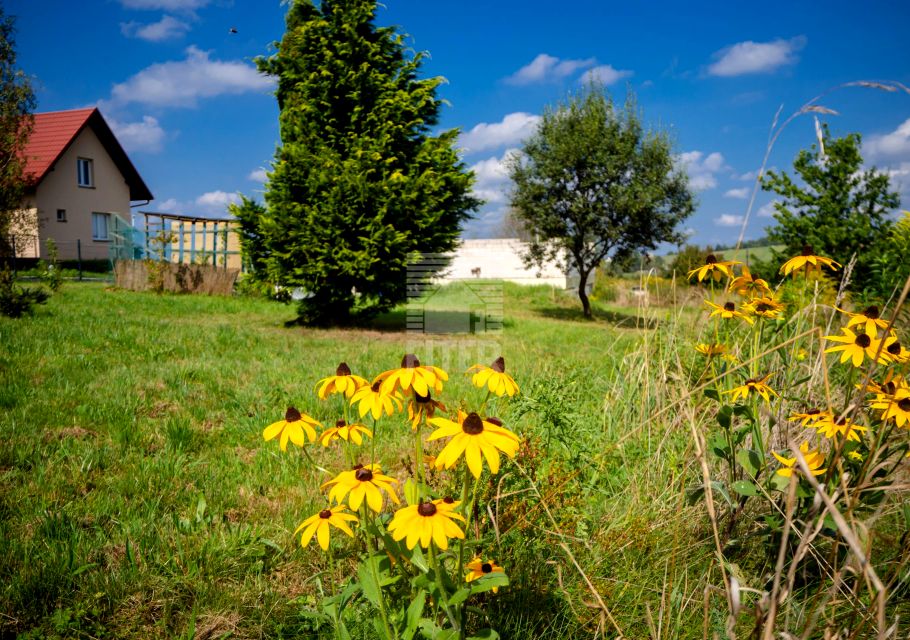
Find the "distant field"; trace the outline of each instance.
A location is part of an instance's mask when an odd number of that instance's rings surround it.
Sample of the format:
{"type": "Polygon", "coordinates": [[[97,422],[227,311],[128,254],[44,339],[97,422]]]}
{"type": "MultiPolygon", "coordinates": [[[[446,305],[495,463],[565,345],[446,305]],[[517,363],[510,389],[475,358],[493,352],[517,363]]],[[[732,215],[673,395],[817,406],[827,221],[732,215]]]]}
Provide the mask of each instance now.
{"type": "MultiPolygon", "coordinates": [[[[756,247],[737,250],[729,249],[716,251],[716,253],[723,256],[725,260],[737,260],[750,264],[751,260],[767,261],[773,259],[772,250],[783,251],[785,245],[768,245],[770,246],[756,247]]],[[[671,263],[676,256],[675,252],[664,256],[665,264],[671,263]]]]}

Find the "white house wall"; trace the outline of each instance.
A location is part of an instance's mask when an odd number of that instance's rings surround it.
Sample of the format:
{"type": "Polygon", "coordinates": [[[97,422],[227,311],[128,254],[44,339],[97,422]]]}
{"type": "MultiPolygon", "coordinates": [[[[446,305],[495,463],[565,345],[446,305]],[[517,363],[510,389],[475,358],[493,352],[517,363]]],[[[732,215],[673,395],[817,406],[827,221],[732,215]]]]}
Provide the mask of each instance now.
{"type": "Polygon", "coordinates": [[[478,279],[499,279],[525,285],[545,284],[563,289],[567,287],[567,276],[554,263],[548,263],[542,268],[527,269],[522,262],[521,255],[527,244],[517,239],[476,239],[462,241],[455,253],[452,262],[439,281],[448,282],[478,279]]]}

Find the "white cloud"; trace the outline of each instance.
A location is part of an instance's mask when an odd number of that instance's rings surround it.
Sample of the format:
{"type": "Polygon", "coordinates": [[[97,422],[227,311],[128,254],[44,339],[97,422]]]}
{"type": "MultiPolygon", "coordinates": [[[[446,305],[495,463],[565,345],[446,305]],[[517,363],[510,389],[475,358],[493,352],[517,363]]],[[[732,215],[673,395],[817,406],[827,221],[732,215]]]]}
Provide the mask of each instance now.
{"type": "Polygon", "coordinates": [[[574,60],[570,59],[564,60],[541,52],[532,62],[505,79],[508,84],[523,85],[559,80],[574,73],[580,69],[590,67],[596,63],[596,58],[578,59],[574,60]]]}
{"type": "Polygon", "coordinates": [[[747,187],[741,188],[736,188],[728,190],[724,193],[724,197],[738,199],[748,199],[751,190],[747,187]]]}
{"type": "Polygon", "coordinates": [[[133,21],[120,24],[122,34],[127,37],[133,37],[153,42],[159,42],[183,37],[190,30],[190,25],[186,22],[177,19],[169,15],[165,15],[157,22],[146,24],[141,24],[133,21]]]}
{"type": "Polygon", "coordinates": [[[774,207],[776,201],[772,201],[760,207],[757,212],[757,217],[768,218],[772,218],[776,212],[775,205],[774,207]]]}
{"type": "Polygon", "coordinates": [[[186,60],[154,64],[140,71],[122,83],[113,86],[111,100],[114,105],[137,103],[161,107],[194,107],[199,99],[224,95],[234,95],[249,92],[264,92],[274,85],[273,79],[263,76],[252,66],[239,61],[227,61],[211,60],[207,52],[192,46],[186,50],[187,56],[186,60]]]}
{"type": "Polygon", "coordinates": [[[230,193],[219,190],[206,192],[195,199],[195,206],[205,213],[217,215],[227,215],[227,206],[232,203],[236,203],[240,202],[240,196],[236,193],[230,193]]]}
{"type": "Polygon", "coordinates": [[[908,200],[910,200],[910,162],[902,162],[897,165],[890,168],[886,171],[891,179],[891,186],[901,194],[903,200],[900,208],[905,209],[909,209],[908,200]]]}
{"type": "Polygon", "coordinates": [[[267,169],[260,167],[250,172],[248,179],[256,182],[265,183],[267,179],[267,169]]]}
{"type": "Polygon", "coordinates": [[[129,9],[144,10],[159,10],[185,12],[192,12],[209,4],[210,0],[120,0],[120,4],[125,8],[129,9]]]}
{"type": "Polygon", "coordinates": [[[716,173],[726,168],[725,160],[720,152],[714,152],[706,156],[699,150],[681,153],[676,159],[688,174],[690,187],[696,191],[703,191],[717,186],[716,173]]]}
{"type": "Polygon", "coordinates": [[[717,52],[713,55],[716,61],[708,67],[708,73],[715,76],[730,77],[755,73],[765,73],[773,71],[779,67],[795,63],[798,59],[796,52],[803,48],[807,40],[803,35],[788,40],[780,39],[769,42],[759,43],[751,41],[740,42],[717,52]]]}
{"type": "Polygon", "coordinates": [[[492,123],[479,123],[467,132],[461,134],[459,144],[468,152],[473,152],[497,148],[517,144],[534,132],[541,118],[539,116],[523,112],[508,113],[500,122],[492,123]]]}
{"type": "Polygon", "coordinates": [[[157,212],[168,213],[180,213],[180,206],[178,202],[175,198],[170,198],[160,202],[154,201],[157,203],[153,206],[153,210],[157,212]]]}
{"type": "Polygon", "coordinates": [[[713,220],[718,226],[731,227],[741,226],[744,220],[744,216],[740,215],[726,214],[721,215],[713,220]]]}
{"type": "Polygon", "coordinates": [[[910,117],[889,134],[870,136],[863,144],[863,152],[865,156],[874,159],[910,159],[910,117]]]}
{"type": "Polygon", "coordinates": [[[580,79],[580,83],[587,84],[593,81],[608,87],[623,78],[632,76],[633,72],[629,70],[617,70],[608,64],[606,65],[600,65],[587,70],[582,75],[580,79]]]}
{"type": "Polygon", "coordinates": [[[475,174],[474,196],[483,200],[487,203],[505,203],[508,199],[508,190],[511,184],[508,174],[507,161],[511,155],[518,152],[514,149],[509,149],[500,157],[491,157],[473,164],[470,168],[475,174]]]}
{"type": "Polygon", "coordinates": [[[154,153],[161,151],[165,133],[157,119],[151,116],[145,115],[141,121],[131,122],[121,122],[110,118],[106,119],[118,140],[127,151],[154,153]]]}

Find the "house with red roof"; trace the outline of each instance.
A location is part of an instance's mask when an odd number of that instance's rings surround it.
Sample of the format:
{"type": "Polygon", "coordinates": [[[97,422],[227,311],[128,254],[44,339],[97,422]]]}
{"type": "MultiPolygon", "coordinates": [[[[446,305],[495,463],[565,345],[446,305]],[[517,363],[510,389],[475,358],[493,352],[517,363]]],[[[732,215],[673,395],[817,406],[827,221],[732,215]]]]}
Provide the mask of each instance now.
{"type": "Polygon", "coordinates": [[[14,239],[17,257],[47,257],[46,239],[51,238],[56,242],[61,259],[105,259],[109,257],[115,229],[129,228],[133,203],[144,204],[154,198],[97,107],[35,114],[33,131],[24,152],[27,187],[24,208],[28,214],[25,225],[17,229],[14,239]]]}

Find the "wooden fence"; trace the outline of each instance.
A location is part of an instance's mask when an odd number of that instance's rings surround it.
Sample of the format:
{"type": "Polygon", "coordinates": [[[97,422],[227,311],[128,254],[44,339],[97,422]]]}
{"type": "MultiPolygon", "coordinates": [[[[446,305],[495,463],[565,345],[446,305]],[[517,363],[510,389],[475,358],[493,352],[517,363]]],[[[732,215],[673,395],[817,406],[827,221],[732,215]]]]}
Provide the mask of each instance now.
{"type": "Polygon", "coordinates": [[[163,261],[129,260],[119,260],[115,264],[114,270],[116,286],[135,291],[167,291],[179,293],[200,293],[214,295],[231,295],[240,270],[209,265],[179,264],[163,261]]]}

